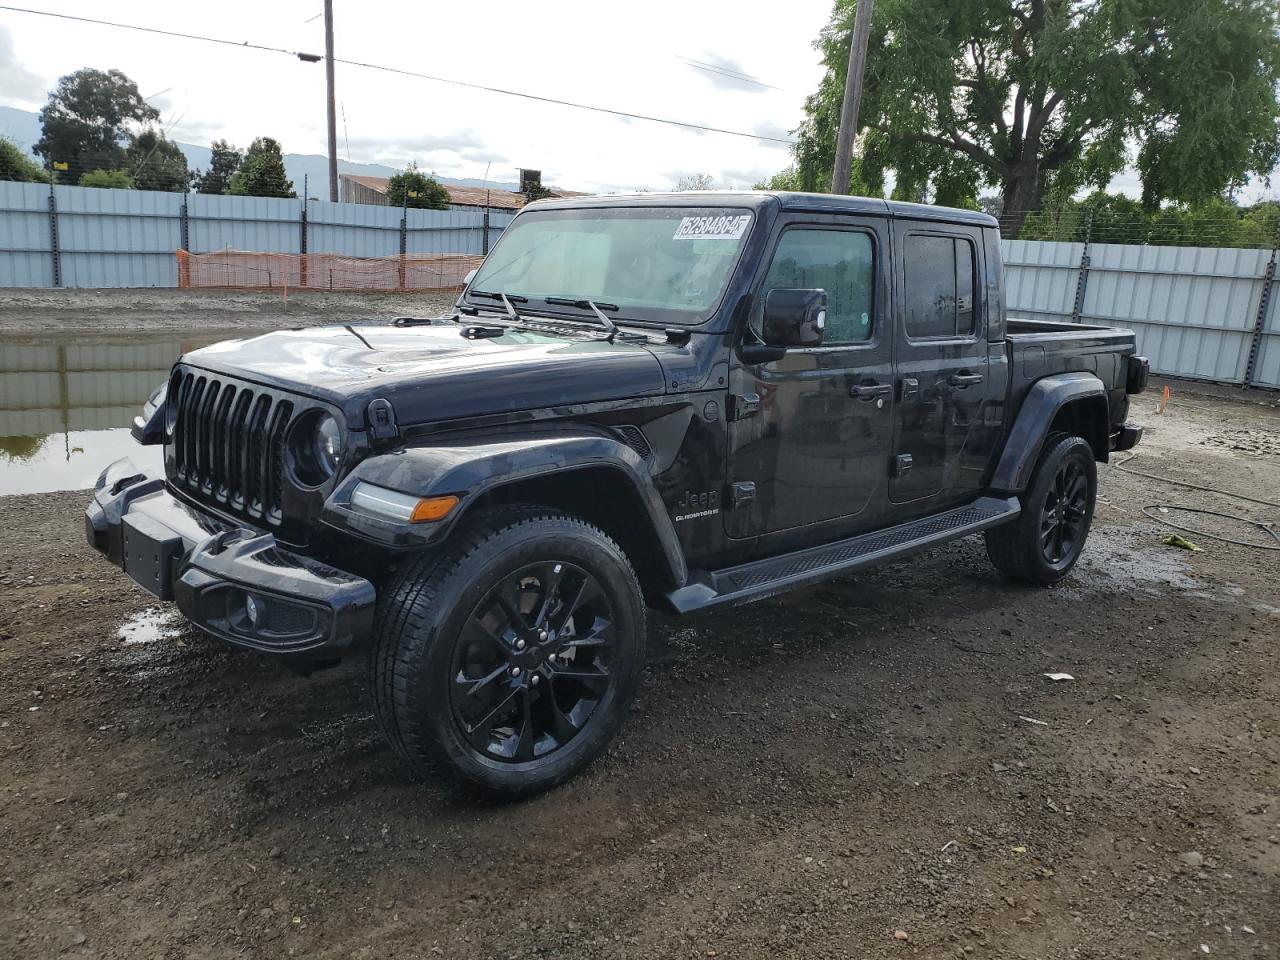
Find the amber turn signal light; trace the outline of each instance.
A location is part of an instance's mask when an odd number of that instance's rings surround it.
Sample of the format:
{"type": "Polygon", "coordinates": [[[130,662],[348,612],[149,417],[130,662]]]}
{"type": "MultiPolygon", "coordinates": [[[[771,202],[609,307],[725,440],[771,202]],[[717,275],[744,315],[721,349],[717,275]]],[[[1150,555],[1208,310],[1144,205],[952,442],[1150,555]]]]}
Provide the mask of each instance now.
{"type": "Polygon", "coordinates": [[[432,522],[442,519],[460,502],[458,496],[444,496],[420,499],[414,507],[410,517],[410,523],[432,522]]]}

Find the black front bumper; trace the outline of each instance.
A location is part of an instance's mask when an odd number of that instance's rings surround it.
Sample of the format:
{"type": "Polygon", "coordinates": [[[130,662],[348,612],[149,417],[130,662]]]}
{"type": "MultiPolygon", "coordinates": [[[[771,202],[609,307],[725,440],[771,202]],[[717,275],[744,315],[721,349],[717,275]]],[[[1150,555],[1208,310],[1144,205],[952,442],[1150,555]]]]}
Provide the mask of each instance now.
{"type": "Polygon", "coordinates": [[[282,548],[270,533],[236,524],[186,505],[169,494],[162,479],[144,475],[126,458],[111,465],[99,478],[85,517],[87,541],[139,584],[162,600],[173,600],[185,616],[202,629],[229,642],[267,652],[327,657],[340,654],[370,631],[376,592],[370,581],[282,548]]]}

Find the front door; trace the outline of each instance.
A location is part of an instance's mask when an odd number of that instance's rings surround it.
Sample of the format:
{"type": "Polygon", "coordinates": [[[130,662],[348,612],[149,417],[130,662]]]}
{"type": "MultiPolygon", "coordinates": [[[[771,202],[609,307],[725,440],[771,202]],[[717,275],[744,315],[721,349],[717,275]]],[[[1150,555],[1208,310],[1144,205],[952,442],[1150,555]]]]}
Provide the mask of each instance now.
{"type": "Polygon", "coordinates": [[[965,449],[969,442],[984,443],[983,420],[993,385],[989,372],[985,305],[981,297],[982,236],[978,230],[964,227],[899,221],[894,225],[898,251],[901,316],[897,331],[895,439],[889,491],[894,504],[912,504],[911,513],[975,495],[981,482],[983,462],[978,469],[966,469],[972,452],[965,449]]]}
{"type": "Polygon", "coordinates": [[[773,253],[756,286],[750,325],[758,333],[762,327],[763,304],[771,288],[823,289],[829,298],[822,346],[789,350],[780,360],[738,366],[732,377],[730,500],[725,514],[727,534],[737,539],[823,525],[847,531],[884,504],[886,460],[893,437],[892,338],[886,326],[891,300],[888,229],[884,219],[830,215],[782,219],[775,232],[773,253]]]}

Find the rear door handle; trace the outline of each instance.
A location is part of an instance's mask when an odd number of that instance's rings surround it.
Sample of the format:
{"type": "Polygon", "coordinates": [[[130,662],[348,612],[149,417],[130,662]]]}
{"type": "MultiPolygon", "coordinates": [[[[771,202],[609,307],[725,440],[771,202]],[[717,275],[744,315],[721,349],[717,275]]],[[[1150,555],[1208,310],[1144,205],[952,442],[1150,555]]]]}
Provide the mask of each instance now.
{"type": "Polygon", "coordinates": [[[862,400],[870,400],[879,397],[886,397],[892,394],[892,389],[891,385],[870,383],[872,384],[856,384],[850,387],[850,397],[862,400]]]}
{"type": "Polygon", "coordinates": [[[948,381],[950,385],[962,388],[982,383],[984,379],[983,374],[957,373],[950,376],[948,381]]]}

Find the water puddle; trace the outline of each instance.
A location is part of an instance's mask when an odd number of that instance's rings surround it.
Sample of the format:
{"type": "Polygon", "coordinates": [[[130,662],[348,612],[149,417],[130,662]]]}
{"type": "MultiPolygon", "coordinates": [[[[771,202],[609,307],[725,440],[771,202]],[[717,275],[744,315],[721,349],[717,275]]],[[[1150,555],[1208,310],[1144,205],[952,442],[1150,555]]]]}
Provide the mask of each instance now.
{"type": "Polygon", "coordinates": [[[126,646],[148,645],[178,636],[182,631],[182,626],[174,610],[157,607],[148,607],[140,612],[132,615],[123,622],[116,634],[126,646]]]}
{"type": "Polygon", "coordinates": [[[70,431],[42,436],[0,437],[0,495],[25,494],[61,490],[74,490],[92,487],[101,471],[114,460],[128,455],[139,468],[152,472],[162,469],[161,447],[140,447],[133,439],[127,427],[90,431],[70,431]]]}
{"type": "Polygon", "coordinates": [[[170,332],[100,337],[72,336],[0,338],[0,495],[83,489],[92,486],[102,469],[115,459],[129,455],[140,468],[159,470],[161,453],[158,447],[140,447],[132,440],[128,427],[153,389],[167,378],[171,365],[184,353],[225,339],[254,335],[248,331],[217,332],[184,336],[170,332]]]}
{"type": "MultiPolygon", "coordinates": [[[[1091,599],[1100,592],[1120,590],[1156,596],[1174,592],[1188,598],[1237,605],[1247,598],[1248,590],[1233,583],[1208,583],[1194,576],[1189,553],[1161,542],[1168,532],[1167,528],[1141,522],[1126,528],[1096,527],[1090,532],[1085,551],[1073,575],[1056,589],[1080,599],[1091,599]]],[[[1253,601],[1249,606],[1261,613],[1280,615],[1280,607],[1253,601]]]]}
{"type": "Polygon", "coordinates": [[[1162,544],[1160,540],[1165,534],[1152,524],[1139,523],[1127,528],[1095,527],[1090,531],[1088,541],[1074,577],[1075,583],[1086,587],[1103,586],[1109,589],[1131,589],[1157,595],[1167,589],[1190,591],[1203,587],[1201,581],[1192,575],[1190,562],[1184,552],[1162,544]]]}

